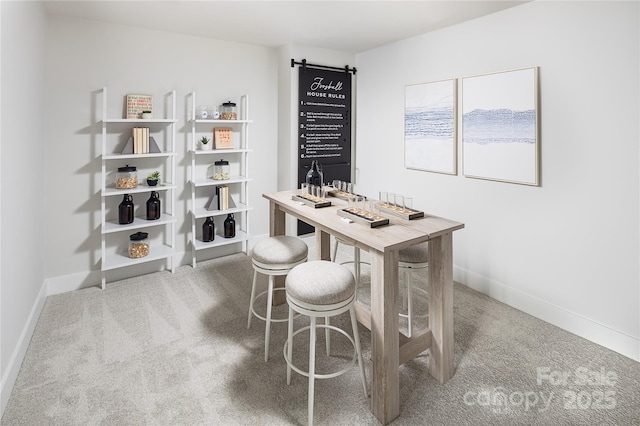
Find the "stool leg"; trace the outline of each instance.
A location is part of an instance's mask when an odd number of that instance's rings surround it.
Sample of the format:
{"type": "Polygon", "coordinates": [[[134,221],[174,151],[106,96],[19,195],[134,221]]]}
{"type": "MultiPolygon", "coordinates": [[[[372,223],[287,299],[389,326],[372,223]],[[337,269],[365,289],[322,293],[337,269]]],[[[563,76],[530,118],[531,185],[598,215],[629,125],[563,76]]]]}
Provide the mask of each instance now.
{"type": "Polygon", "coordinates": [[[247,329],[251,328],[250,327],[253,312],[253,308],[255,293],[256,284],[257,276],[257,272],[258,271],[254,270],[254,274],[251,293],[250,303],[248,316],[247,325],[247,329]]]}
{"type": "Polygon", "coordinates": [[[287,360],[288,358],[287,367],[287,385],[290,385],[291,379],[291,375],[292,349],[293,341],[292,343],[293,329],[293,322],[294,312],[292,308],[289,308],[288,327],[287,350],[287,360]]]}
{"type": "Polygon", "coordinates": [[[325,317],[325,324],[327,327],[325,330],[326,350],[327,356],[330,356],[330,331],[328,327],[330,324],[330,319],[329,317],[325,317]]]}
{"type": "Polygon", "coordinates": [[[357,287],[360,283],[361,268],[360,259],[360,249],[354,246],[354,258],[355,266],[354,264],[355,269],[356,289],[357,292],[357,287]]]}
{"type": "Polygon", "coordinates": [[[412,337],[412,317],[413,319],[412,310],[413,303],[412,300],[412,291],[411,274],[408,269],[405,273],[406,280],[407,286],[406,284],[407,298],[407,308],[408,330],[408,337],[412,337]]]}
{"type": "Polygon", "coordinates": [[[309,359],[309,373],[308,396],[308,422],[309,426],[313,424],[314,393],[315,371],[315,355],[316,333],[316,319],[313,315],[310,318],[310,336],[309,359]]]}
{"type": "Polygon", "coordinates": [[[407,306],[406,287],[406,268],[403,268],[399,267],[399,274],[401,270],[402,278],[401,285],[399,290],[402,300],[402,308],[403,310],[407,310],[407,306]]]}
{"type": "Polygon", "coordinates": [[[273,297],[274,275],[269,275],[269,283],[267,297],[268,295],[267,302],[266,327],[265,330],[265,362],[268,362],[269,348],[270,329],[271,321],[272,301],[273,297]]]}
{"type": "Polygon", "coordinates": [[[351,319],[352,325],[353,335],[356,348],[356,354],[358,358],[358,362],[360,373],[362,380],[364,393],[366,399],[368,396],[367,387],[363,361],[362,357],[361,348],[358,329],[356,316],[355,312],[355,308],[351,305],[350,312],[351,319]]]}
{"type": "Polygon", "coordinates": [[[335,243],[333,251],[332,261],[334,262],[336,261],[338,246],[339,243],[337,239],[335,239],[335,243]]]}

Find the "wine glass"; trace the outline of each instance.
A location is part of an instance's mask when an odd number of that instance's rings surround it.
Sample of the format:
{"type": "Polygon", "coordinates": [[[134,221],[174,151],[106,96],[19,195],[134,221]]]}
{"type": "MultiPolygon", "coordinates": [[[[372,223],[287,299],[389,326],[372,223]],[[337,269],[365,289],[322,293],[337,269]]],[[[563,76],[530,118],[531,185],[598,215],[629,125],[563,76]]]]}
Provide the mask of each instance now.
{"type": "Polygon", "coordinates": [[[380,203],[382,206],[386,206],[387,205],[388,193],[385,191],[379,191],[379,199],[380,203]]]}
{"type": "Polygon", "coordinates": [[[375,216],[374,211],[374,202],[373,200],[369,200],[365,198],[363,205],[364,207],[364,214],[367,219],[372,220],[373,220],[374,216],[375,216]]]}
{"type": "Polygon", "coordinates": [[[396,205],[395,204],[395,194],[393,193],[388,193],[387,200],[386,204],[385,202],[386,207],[387,207],[392,210],[395,210],[396,205]]]}
{"type": "Polygon", "coordinates": [[[394,194],[394,198],[395,210],[402,211],[404,207],[404,196],[401,194],[394,194]]]}
{"type": "Polygon", "coordinates": [[[407,196],[405,196],[404,199],[404,204],[403,204],[405,213],[406,212],[409,213],[412,211],[412,203],[413,197],[407,196]]]}

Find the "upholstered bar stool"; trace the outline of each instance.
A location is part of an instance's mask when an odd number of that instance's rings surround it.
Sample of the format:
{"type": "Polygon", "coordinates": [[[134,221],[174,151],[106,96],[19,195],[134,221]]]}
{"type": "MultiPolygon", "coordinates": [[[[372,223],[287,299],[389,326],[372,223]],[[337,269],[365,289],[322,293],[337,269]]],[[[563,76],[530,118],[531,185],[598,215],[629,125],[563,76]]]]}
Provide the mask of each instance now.
{"type": "Polygon", "coordinates": [[[286,322],[288,319],[272,319],[271,316],[274,291],[284,290],[284,288],[274,288],[275,277],[286,275],[297,265],[306,262],[308,255],[308,246],[300,238],[292,236],[273,236],[259,242],[252,248],[252,260],[254,271],[247,325],[247,329],[250,329],[252,315],[266,322],[265,329],[265,362],[268,362],[270,331],[271,322],[286,322]],[[266,317],[259,315],[254,308],[254,300],[267,293],[267,307],[266,317]],[[269,279],[267,290],[256,295],[257,273],[267,275],[269,279]]]}
{"type": "MultiPolygon", "coordinates": [[[[413,305],[412,294],[414,290],[411,279],[411,272],[428,268],[428,243],[424,242],[399,251],[399,256],[398,269],[402,272],[403,280],[406,284],[406,297],[403,298],[403,303],[407,313],[406,314],[400,313],[400,316],[407,318],[408,324],[408,336],[412,337],[413,305]]],[[[426,290],[418,287],[414,289],[426,294],[426,290]]]]}
{"type": "MultiPolygon", "coordinates": [[[[359,367],[365,398],[368,394],[354,305],[356,285],[353,274],[345,267],[332,262],[320,260],[297,265],[288,275],[285,283],[286,297],[289,307],[288,338],[283,350],[284,356],[287,363],[287,384],[291,383],[291,370],[309,378],[308,391],[308,422],[310,426],[313,422],[314,390],[315,379],[326,379],[336,377],[346,372],[357,362],[359,367]],[[333,330],[346,336],[354,347],[354,355],[350,363],[341,370],[326,374],[315,374],[315,365],[316,328],[325,328],[327,343],[329,339],[329,331],[333,330]],[[309,372],[304,371],[294,365],[292,361],[293,349],[293,337],[299,333],[308,329],[310,331],[309,344],[309,372]],[[328,318],[350,311],[353,338],[345,331],[335,326],[330,326],[328,318]],[[293,332],[293,317],[295,312],[310,317],[310,325],[293,332]],[[316,325],[316,318],[325,318],[325,324],[316,325]]],[[[327,344],[327,356],[330,348],[327,344]]]]}

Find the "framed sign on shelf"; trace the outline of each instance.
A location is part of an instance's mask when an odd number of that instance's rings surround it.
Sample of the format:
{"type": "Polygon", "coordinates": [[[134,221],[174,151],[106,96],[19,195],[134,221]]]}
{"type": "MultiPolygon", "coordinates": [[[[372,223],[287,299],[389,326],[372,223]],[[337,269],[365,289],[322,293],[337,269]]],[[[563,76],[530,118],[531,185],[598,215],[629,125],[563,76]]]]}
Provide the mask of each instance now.
{"type": "Polygon", "coordinates": [[[153,95],[133,94],[126,94],[126,106],[125,119],[138,119],[142,118],[142,113],[147,112],[151,114],[153,113],[153,95]]]}
{"type": "Polygon", "coordinates": [[[539,139],[538,68],[533,67],[462,78],[462,135],[463,173],[465,177],[477,178],[537,186],[539,185],[539,139]]]}
{"type": "Polygon", "coordinates": [[[233,137],[233,128],[215,128],[213,133],[214,139],[215,149],[230,149],[234,148],[233,137]]]}
{"type": "Polygon", "coordinates": [[[457,86],[456,79],[409,85],[405,87],[404,135],[405,143],[405,168],[450,174],[457,174],[456,112],[457,86]]]}

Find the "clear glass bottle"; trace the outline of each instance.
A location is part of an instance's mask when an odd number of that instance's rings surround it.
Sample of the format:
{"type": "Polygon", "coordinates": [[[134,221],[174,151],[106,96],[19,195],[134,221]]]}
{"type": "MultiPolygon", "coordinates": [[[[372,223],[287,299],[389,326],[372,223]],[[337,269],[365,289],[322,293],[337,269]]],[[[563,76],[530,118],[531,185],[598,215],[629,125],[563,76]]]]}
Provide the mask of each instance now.
{"type": "Polygon", "coordinates": [[[317,160],[313,160],[309,170],[306,175],[306,184],[313,185],[319,187],[323,187],[323,177],[322,166],[317,160]]]}
{"type": "Polygon", "coordinates": [[[127,166],[117,168],[116,181],[116,189],[125,189],[136,188],[138,184],[137,172],[137,168],[134,166],[125,165],[127,166]]]}
{"type": "Polygon", "coordinates": [[[202,241],[205,242],[210,242],[214,240],[215,238],[215,229],[214,222],[212,217],[207,217],[207,218],[203,224],[202,229],[202,241]]]}
{"type": "Polygon", "coordinates": [[[139,258],[147,256],[149,253],[150,247],[148,237],[148,233],[142,232],[137,232],[130,235],[129,249],[128,252],[130,258],[139,258]]]}
{"type": "Polygon", "coordinates": [[[227,238],[231,238],[235,237],[235,223],[234,214],[230,212],[224,222],[224,237],[227,238]]]}

